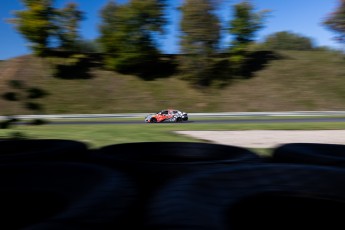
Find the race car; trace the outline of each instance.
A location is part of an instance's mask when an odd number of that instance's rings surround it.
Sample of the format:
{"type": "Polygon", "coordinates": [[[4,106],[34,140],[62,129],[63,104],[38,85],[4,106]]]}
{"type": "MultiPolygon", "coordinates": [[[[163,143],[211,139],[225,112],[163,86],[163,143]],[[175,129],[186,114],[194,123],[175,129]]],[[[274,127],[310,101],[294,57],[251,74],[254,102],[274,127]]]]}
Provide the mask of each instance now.
{"type": "Polygon", "coordinates": [[[163,110],[157,113],[147,115],[145,118],[145,122],[149,123],[166,122],[179,122],[188,121],[188,115],[186,112],[182,112],[178,110],[172,109],[165,109],[167,110],[163,110]]]}

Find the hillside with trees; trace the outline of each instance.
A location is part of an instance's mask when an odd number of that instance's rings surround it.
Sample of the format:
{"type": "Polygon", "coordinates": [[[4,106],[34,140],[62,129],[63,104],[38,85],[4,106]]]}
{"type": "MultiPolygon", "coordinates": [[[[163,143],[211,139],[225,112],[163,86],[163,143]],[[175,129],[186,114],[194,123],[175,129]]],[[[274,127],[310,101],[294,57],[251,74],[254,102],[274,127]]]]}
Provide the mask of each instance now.
{"type": "MultiPolygon", "coordinates": [[[[257,70],[248,79],[233,79],[225,85],[215,85],[201,89],[192,86],[178,75],[173,75],[150,80],[146,80],[134,75],[125,75],[91,65],[84,74],[88,78],[64,79],[54,77],[51,65],[44,59],[32,56],[25,56],[5,61],[0,67],[0,92],[13,92],[14,100],[6,100],[3,96],[0,101],[1,114],[19,114],[102,113],[147,112],[158,111],[164,108],[171,107],[192,112],[233,111],[278,111],[301,110],[344,110],[345,100],[345,68],[344,57],[341,53],[333,51],[314,51],[277,51],[269,55],[265,52],[255,52],[259,56],[268,58],[259,67],[254,65],[257,70]],[[40,93],[41,97],[34,99],[30,97],[30,89],[40,93]],[[29,109],[30,102],[38,105],[31,104],[36,110],[29,109]],[[20,82],[21,87],[14,87],[16,82],[20,82]]],[[[86,63],[93,60],[85,60],[86,63]]]]}
{"type": "MultiPolygon", "coordinates": [[[[1,113],[5,115],[15,114],[74,113],[109,113],[155,111],[162,108],[173,107],[192,112],[206,111],[271,111],[294,110],[342,110],[345,98],[344,84],[344,55],[340,52],[324,47],[316,47],[311,38],[288,31],[283,31],[269,35],[262,43],[255,42],[256,33],[265,26],[265,20],[269,11],[265,10],[257,11],[250,1],[243,1],[228,7],[233,17],[224,26],[216,13],[218,1],[208,0],[185,0],[179,10],[182,14],[180,25],[181,38],[180,42],[181,54],[165,54],[158,48],[158,41],[169,21],[166,12],[168,5],[166,0],[132,0],[125,4],[119,4],[115,1],[109,1],[100,11],[101,23],[99,27],[100,36],[94,40],[85,40],[80,36],[79,25],[86,15],[73,3],[67,3],[63,8],[54,8],[54,0],[21,0],[26,9],[14,12],[14,17],[10,21],[18,32],[30,42],[33,54],[3,61],[0,66],[0,89],[2,93],[0,103],[1,113]],[[221,45],[221,34],[225,32],[233,38],[230,44],[221,45]]],[[[345,4],[340,4],[338,9],[324,21],[324,25],[337,33],[338,42],[343,42],[345,20],[341,17],[345,4]]]]}
{"type": "Polygon", "coordinates": [[[139,76],[145,79],[151,79],[170,66],[175,67],[183,79],[195,87],[207,87],[212,84],[214,80],[228,81],[229,79],[242,77],[246,67],[246,61],[250,55],[247,51],[250,45],[255,39],[256,32],[264,27],[264,19],[267,12],[263,11],[257,12],[249,1],[244,1],[229,7],[229,14],[234,14],[233,18],[226,26],[222,26],[216,11],[220,6],[220,2],[209,0],[185,0],[179,10],[183,14],[180,22],[181,40],[180,38],[181,55],[172,62],[168,62],[162,57],[163,53],[158,46],[160,36],[164,34],[169,22],[166,9],[170,6],[167,0],[132,0],[124,4],[119,4],[115,1],[109,1],[100,11],[99,37],[92,41],[86,41],[80,36],[79,25],[85,16],[75,3],[68,3],[62,8],[54,8],[54,0],[39,0],[33,1],[21,0],[26,9],[14,12],[14,17],[10,21],[18,32],[29,42],[34,55],[47,59],[58,68],[68,69],[81,67],[83,60],[97,54],[103,68],[109,70],[123,74],[131,74],[139,76]],[[232,44],[224,44],[230,48],[221,49],[221,36],[222,30],[235,37],[232,44]]]}

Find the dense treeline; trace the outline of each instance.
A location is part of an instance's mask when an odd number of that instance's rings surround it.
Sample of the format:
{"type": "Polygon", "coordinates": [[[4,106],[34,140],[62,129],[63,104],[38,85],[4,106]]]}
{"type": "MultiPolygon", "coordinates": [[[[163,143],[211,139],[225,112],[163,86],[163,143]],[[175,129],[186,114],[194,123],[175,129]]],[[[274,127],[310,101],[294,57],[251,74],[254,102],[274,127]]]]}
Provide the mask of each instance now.
{"type": "MultiPolygon", "coordinates": [[[[34,54],[44,57],[64,57],[63,61],[57,58],[53,59],[58,71],[56,75],[61,77],[66,69],[83,66],[86,58],[91,53],[96,53],[102,58],[101,65],[110,70],[138,75],[149,78],[160,72],[167,72],[172,73],[173,69],[179,70],[184,79],[197,86],[206,86],[217,80],[224,81],[236,77],[248,77],[248,67],[259,55],[255,55],[251,49],[256,33],[263,28],[268,11],[257,11],[251,2],[246,0],[228,7],[232,20],[222,24],[220,18],[216,13],[221,1],[209,0],[185,0],[179,9],[183,15],[180,24],[180,46],[181,54],[176,58],[164,59],[158,45],[158,41],[169,22],[167,12],[168,0],[130,0],[125,4],[119,4],[115,1],[109,1],[99,12],[101,20],[99,27],[100,36],[93,41],[83,40],[80,34],[79,26],[85,15],[78,9],[78,5],[70,2],[60,9],[54,8],[54,0],[21,0],[26,10],[16,11],[11,21],[19,32],[29,41],[34,54]],[[232,36],[231,44],[220,45],[222,31],[226,31],[226,36],[232,36]]],[[[311,39],[288,31],[283,31],[268,36],[264,42],[256,47],[268,50],[284,49],[309,50],[315,48],[311,39]]],[[[328,27],[338,33],[339,40],[344,41],[344,14],[345,4],[342,0],[339,8],[323,23],[328,27]]]]}

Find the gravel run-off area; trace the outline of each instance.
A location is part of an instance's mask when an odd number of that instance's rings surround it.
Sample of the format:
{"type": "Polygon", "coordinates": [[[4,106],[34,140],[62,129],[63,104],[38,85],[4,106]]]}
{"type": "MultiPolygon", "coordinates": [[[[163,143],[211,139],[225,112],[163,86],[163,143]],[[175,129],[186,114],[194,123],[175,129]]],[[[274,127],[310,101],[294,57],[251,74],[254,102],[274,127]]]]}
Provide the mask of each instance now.
{"type": "Polygon", "coordinates": [[[177,131],[176,133],[190,136],[194,138],[204,140],[212,143],[244,147],[249,148],[274,148],[280,145],[290,143],[316,143],[339,144],[345,144],[345,130],[312,130],[308,131],[284,130],[250,130],[248,131],[177,131]]]}

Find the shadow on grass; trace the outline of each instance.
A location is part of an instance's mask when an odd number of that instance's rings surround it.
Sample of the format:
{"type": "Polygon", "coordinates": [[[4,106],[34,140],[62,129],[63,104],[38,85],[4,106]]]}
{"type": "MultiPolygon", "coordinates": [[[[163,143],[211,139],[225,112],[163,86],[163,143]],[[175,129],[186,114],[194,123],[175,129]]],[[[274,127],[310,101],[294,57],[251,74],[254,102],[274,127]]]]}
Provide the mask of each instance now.
{"type": "Polygon", "coordinates": [[[56,78],[69,80],[78,79],[90,79],[94,76],[91,73],[91,69],[95,67],[100,67],[102,60],[102,55],[97,53],[85,54],[78,54],[71,52],[55,52],[50,54],[52,58],[56,58],[57,62],[54,65],[54,69],[53,76],[56,78]]]}
{"type": "MultiPolygon", "coordinates": [[[[220,85],[225,86],[236,76],[241,76],[246,79],[252,78],[255,72],[262,70],[273,60],[278,60],[284,58],[274,51],[255,51],[250,53],[249,53],[243,67],[235,74],[229,61],[229,54],[224,53],[215,56],[214,64],[211,70],[211,77],[203,78],[201,85],[206,86],[210,85],[215,81],[220,82],[220,85]]],[[[178,59],[182,55],[168,54],[157,57],[150,57],[132,61],[123,61],[118,71],[119,73],[124,74],[135,75],[146,81],[151,81],[160,78],[168,78],[178,73],[178,59]]],[[[55,67],[54,77],[62,79],[90,79],[93,77],[90,71],[93,67],[101,67],[103,64],[103,58],[101,54],[88,54],[81,57],[74,58],[69,53],[59,53],[57,57],[62,58],[71,59],[71,61],[63,64],[56,64],[55,67]]]]}
{"type": "Polygon", "coordinates": [[[257,51],[249,54],[249,55],[242,71],[242,75],[246,78],[252,78],[254,75],[254,73],[263,69],[272,61],[274,60],[278,60],[283,58],[282,56],[272,51],[257,51]]]}
{"type": "Polygon", "coordinates": [[[177,70],[178,65],[174,55],[161,55],[161,57],[157,58],[153,58],[150,60],[144,60],[140,63],[126,67],[119,71],[120,73],[125,74],[135,75],[146,81],[151,81],[160,78],[167,78],[175,74],[177,70]]]}
{"type": "Polygon", "coordinates": [[[92,61],[86,58],[84,58],[76,61],[76,63],[70,64],[58,64],[55,66],[54,77],[56,78],[69,80],[78,79],[90,79],[92,78],[92,74],[90,72],[91,68],[94,67],[92,61]]]}

